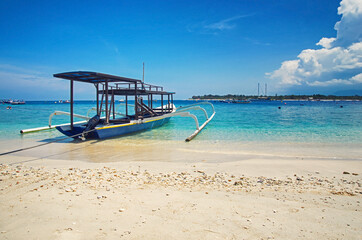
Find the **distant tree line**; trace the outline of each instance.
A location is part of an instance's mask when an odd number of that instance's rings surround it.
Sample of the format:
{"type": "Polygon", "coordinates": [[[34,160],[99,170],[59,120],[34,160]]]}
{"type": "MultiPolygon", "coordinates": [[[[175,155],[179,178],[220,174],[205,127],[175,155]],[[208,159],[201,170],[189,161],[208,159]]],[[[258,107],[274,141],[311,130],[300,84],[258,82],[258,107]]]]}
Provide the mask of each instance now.
{"type": "Polygon", "coordinates": [[[231,94],[223,95],[217,95],[207,94],[209,95],[197,96],[193,96],[192,99],[199,99],[203,100],[207,99],[222,100],[230,99],[235,100],[240,100],[255,99],[262,98],[270,100],[281,100],[288,99],[297,100],[301,99],[308,100],[340,100],[362,100],[362,96],[357,95],[351,96],[347,96],[325,95],[318,94],[308,95],[282,95],[268,96],[246,95],[235,95],[231,94]]]}

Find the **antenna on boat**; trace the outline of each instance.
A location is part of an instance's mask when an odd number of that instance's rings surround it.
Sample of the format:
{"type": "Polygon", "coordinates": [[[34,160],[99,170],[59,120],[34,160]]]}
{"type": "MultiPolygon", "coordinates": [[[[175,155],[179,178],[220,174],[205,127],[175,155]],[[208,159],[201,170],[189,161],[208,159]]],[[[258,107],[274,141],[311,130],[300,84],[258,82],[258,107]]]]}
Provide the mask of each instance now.
{"type": "Polygon", "coordinates": [[[142,82],[144,82],[144,65],[145,65],[143,61],[143,73],[142,82]]]}

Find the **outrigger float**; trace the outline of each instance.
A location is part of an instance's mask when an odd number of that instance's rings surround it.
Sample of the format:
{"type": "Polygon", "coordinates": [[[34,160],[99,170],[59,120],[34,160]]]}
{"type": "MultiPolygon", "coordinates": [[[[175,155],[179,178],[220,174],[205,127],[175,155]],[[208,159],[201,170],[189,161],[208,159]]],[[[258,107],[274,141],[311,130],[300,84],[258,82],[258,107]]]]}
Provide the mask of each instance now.
{"type": "Polygon", "coordinates": [[[62,133],[67,136],[75,138],[92,139],[105,139],[161,126],[169,121],[170,118],[175,116],[190,117],[195,120],[196,131],[184,140],[190,141],[211,121],[215,114],[214,106],[208,102],[202,102],[177,108],[175,107],[173,98],[174,92],[170,92],[164,91],[163,87],[147,84],[140,80],[116,76],[94,72],[79,71],[54,74],[53,76],[59,78],[70,80],[70,113],[60,111],[56,111],[49,116],[49,126],[45,127],[22,130],[19,132],[24,133],[33,132],[55,128],[62,133]],[[75,114],[73,110],[74,100],[73,96],[74,90],[74,81],[89,83],[94,85],[96,90],[96,107],[89,110],[86,116],[75,114]],[[52,118],[56,115],[70,115],[70,123],[52,126],[52,118]],[[205,114],[206,121],[200,126],[197,117],[189,112],[191,110],[200,110],[205,114]],[[125,111],[121,113],[115,108],[116,96],[123,96],[122,103],[125,107],[125,111]],[[209,118],[207,111],[199,105],[210,105],[213,112],[209,118]],[[89,117],[89,113],[94,110],[97,114],[93,117],[89,117]],[[160,106],[154,106],[154,101],[160,100],[160,106]],[[74,122],[74,116],[85,121],[74,122]],[[135,104],[129,104],[130,99],[135,104]]]}

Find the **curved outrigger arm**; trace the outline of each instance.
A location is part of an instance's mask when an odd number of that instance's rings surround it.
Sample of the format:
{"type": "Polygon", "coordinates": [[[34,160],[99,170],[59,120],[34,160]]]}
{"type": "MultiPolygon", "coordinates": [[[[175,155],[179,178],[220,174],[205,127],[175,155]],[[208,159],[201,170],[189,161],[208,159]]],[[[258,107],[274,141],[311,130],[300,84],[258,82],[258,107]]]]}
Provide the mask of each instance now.
{"type": "Polygon", "coordinates": [[[183,109],[179,110],[176,111],[179,112],[184,112],[190,110],[201,110],[203,111],[206,118],[207,119],[208,119],[208,115],[205,109],[200,107],[201,106],[191,106],[189,107],[184,107],[183,109]]]}
{"type": "Polygon", "coordinates": [[[192,140],[207,124],[211,121],[215,114],[215,112],[213,112],[213,113],[209,119],[203,123],[199,129],[198,129],[191,135],[187,138],[186,137],[185,141],[187,141],[187,142],[192,140]]]}
{"type": "Polygon", "coordinates": [[[196,116],[188,112],[176,112],[168,114],[167,113],[167,117],[179,116],[184,117],[190,117],[194,119],[196,125],[196,129],[198,130],[200,129],[198,120],[196,116]]]}
{"type": "MultiPolygon", "coordinates": [[[[70,116],[71,114],[67,112],[60,111],[56,111],[50,115],[49,118],[49,128],[51,128],[52,124],[51,126],[52,119],[54,115],[66,115],[70,116]]],[[[80,118],[85,120],[89,120],[90,118],[87,116],[80,115],[76,114],[73,114],[74,117],[80,118]]]]}
{"type": "Polygon", "coordinates": [[[196,128],[195,132],[187,138],[184,140],[187,141],[187,142],[192,140],[207,124],[211,121],[215,114],[216,113],[214,107],[211,103],[207,102],[199,102],[201,103],[197,103],[189,105],[182,107],[177,108],[176,112],[170,114],[173,116],[191,117],[195,120],[196,128]],[[188,111],[190,110],[201,110],[203,111],[206,118],[206,120],[200,127],[199,124],[197,117],[189,112],[188,111]],[[207,111],[203,108],[198,105],[210,105],[212,108],[213,112],[211,116],[209,118],[207,112],[207,111]]]}
{"type": "Polygon", "coordinates": [[[212,108],[214,114],[215,112],[215,110],[213,104],[212,104],[208,102],[200,102],[198,103],[192,104],[182,107],[177,108],[177,112],[178,111],[188,108],[195,106],[202,105],[210,105],[212,108]]]}

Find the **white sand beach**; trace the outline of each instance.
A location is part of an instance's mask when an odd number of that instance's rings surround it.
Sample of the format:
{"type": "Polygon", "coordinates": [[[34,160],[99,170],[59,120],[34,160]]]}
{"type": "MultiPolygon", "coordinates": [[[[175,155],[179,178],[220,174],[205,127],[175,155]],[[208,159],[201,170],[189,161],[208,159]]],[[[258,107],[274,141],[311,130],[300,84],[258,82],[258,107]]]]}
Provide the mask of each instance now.
{"type": "MultiPolygon", "coordinates": [[[[160,145],[153,141],[137,142],[115,141],[88,142],[79,144],[67,143],[53,144],[26,152],[0,157],[0,239],[361,239],[362,235],[362,186],[362,175],[361,148],[357,145],[347,149],[339,149],[331,145],[315,148],[310,143],[299,147],[291,144],[277,148],[275,144],[266,144],[256,147],[256,143],[238,143],[227,145],[223,143],[213,143],[206,145],[199,143],[168,142],[160,145]]],[[[2,151],[10,150],[14,146],[9,143],[2,151]]]]}
{"type": "Polygon", "coordinates": [[[4,1],[0,2],[0,130],[0,240],[112,240],[117,239],[180,240],[362,240],[362,0],[273,1],[269,0],[215,1],[4,1]]]}

